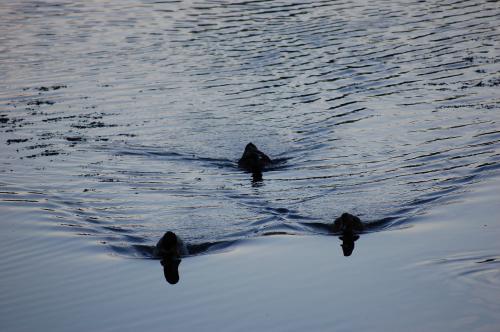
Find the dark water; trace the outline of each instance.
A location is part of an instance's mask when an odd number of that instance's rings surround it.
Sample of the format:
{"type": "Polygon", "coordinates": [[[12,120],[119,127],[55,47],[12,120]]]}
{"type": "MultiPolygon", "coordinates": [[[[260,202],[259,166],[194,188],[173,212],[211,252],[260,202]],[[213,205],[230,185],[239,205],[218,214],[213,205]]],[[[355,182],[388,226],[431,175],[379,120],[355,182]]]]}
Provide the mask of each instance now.
{"type": "Polygon", "coordinates": [[[274,232],[311,233],[322,231],[310,225],[329,222],[346,210],[383,229],[394,226],[440,202],[450,194],[486,177],[500,167],[500,27],[500,7],[497,1],[374,1],[317,1],[307,2],[247,1],[112,1],[20,1],[0,4],[0,208],[5,211],[15,207],[40,213],[36,223],[61,232],[83,235],[93,242],[123,255],[148,255],[145,247],[154,243],[167,230],[176,231],[198,251],[215,242],[230,241],[274,232]],[[272,157],[282,160],[256,183],[236,166],[244,147],[250,140],[272,157]]]}

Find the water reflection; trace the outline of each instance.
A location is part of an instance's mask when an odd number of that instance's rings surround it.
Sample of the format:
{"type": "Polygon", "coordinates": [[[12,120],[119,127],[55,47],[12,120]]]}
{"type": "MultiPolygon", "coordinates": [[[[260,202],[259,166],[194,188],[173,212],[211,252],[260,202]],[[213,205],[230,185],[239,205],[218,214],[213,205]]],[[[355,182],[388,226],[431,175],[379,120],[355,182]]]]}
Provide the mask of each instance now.
{"type": "Polygon", "coordinates": [[[169,284],[174,284],[178,283],[179,279],[179,273],[178,269],[180,264],[182,260],[179,258],[165,258],[160,261],[162,266],[163,266],[163,270],[165,279],[169,284]]]}
{"type": "Polygon", "coordinates": [[[338,238],[342,240],[342,244],[341,245],[343,253],[346,257],[350,256],[354,250],[355,246],[355,241],[359,240],[359,235],[355,234],[351,232],[345,232],[338,238]]]}
{"type": "Polygon", "coordinates": [[[263,179],[262,172],[256,172],[252,173],[252,178],[251,183],[252,181],[252,187],[261,187],[263,184],[263,179]]]}

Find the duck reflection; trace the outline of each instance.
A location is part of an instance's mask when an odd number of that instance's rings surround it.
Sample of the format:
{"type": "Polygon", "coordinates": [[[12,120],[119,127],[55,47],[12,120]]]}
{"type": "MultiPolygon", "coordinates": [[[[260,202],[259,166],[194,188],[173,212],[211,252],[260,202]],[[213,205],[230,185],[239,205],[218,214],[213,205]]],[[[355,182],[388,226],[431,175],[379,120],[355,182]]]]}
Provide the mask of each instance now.
{"type": "Polygon", "coordinates": [[[181,238],[174,233],[168,230],[158,242],[154,250],[154,256],[161,259],[161,264],[163,268],[165,280],[170,284],[176,284],[179,280],[179,273],[178,269],[181,262],[181,257],[188,254],[187,248],[181,238]]]}
{"type": "Polygon", "coordinates": [[[252,173],[252,179],[251,181],[252,187],[262,187],[263,185],[263,181],[262,172],[258,172],[256,173],[252,173]]]}
{"type": "Polygon", "coordinates": [[[170,284],[177,284],[179,280],[179,271],[178,271],[181,260],[180,258],[166,258],[161,260],[161,264],[163,267],[164,276],[166,281],[170,284]]]}
{"type": "Polygon", "coordinates": [[[346,257],[350,256],[354,250],[355,246],[355,241],[359,240],[359,236],[351,232],[345,232],[338,238],[342,240],[342,244],[341,245],[343,253],[346,257]]]}
{"type": "Polygon", "coordinates": [[[356,234],[363,231],[365,227],[363,223],[359,217],[352,215],[348,213],[344,213],[335,220],[331,227],[331,231],[335,233],[340,233],[339,239],[343,241],[341,245],[343,253],[346,257],[350,256],[354,250],[355,246],[355,241],[359,240],[359,235],[356,234]]]}

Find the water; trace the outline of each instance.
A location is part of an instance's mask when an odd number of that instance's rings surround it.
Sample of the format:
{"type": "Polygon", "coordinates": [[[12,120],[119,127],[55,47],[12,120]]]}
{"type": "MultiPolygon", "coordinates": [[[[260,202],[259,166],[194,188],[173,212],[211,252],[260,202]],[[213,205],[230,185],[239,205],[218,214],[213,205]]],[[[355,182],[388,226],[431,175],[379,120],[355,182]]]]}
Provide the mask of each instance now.
{"type": "Polygon", "coordinates": [[[109,1],[21,1],[0,4],[0,144],[0,207],[5,212],[15,209],[38,214],[33,222],[51,232],[77,234],[104,248],[125,256],[148,255],[148,248],[167,230],[175,231],[191,244],[194,252],[206,249],[210,244],[277,232],[305,234],[323,231],[313,225],[329,223],[346,210],[381,229],[401,225],[407,217],[423,212],[457,191],[494,173],[500,165],[500,98],[497,91],[500,83],[500,8],[495,1],[365,2],[185,1],[109,1]],[[245,144],[251,141],[280,163],[264,174],[262,182],[252,182],[251,176],[236,167],[245,144]]]}

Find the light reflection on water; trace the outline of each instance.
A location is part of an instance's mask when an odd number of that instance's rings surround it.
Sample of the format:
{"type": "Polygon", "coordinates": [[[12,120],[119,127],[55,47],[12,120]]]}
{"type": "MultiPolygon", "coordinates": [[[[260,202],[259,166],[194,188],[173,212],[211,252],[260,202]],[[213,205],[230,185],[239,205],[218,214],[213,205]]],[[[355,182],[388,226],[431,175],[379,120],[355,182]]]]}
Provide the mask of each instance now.
{"type": "Polygon", "coordinates": [[[329,223],[346,210],[368,221],[389,227],[498,168],[500,132],[498,125],[499,48],[498,5],[488,2],[392,3],[287,2],[148,2],[25,2],[1,5],[0,76],[1,203],[4,208],[20,204],[40,209],[46,218],[107,245],[128,256],[142,252],[166,230],[173,230],[201,250],[213,242],[233,240],[273,232],[306,233],[321,231],[310,224],[329,223]],[[281,163],[264,174],[262,183],[252,185],[251,176],[239,170],[235,163],[250,140],[281,163]]]}

